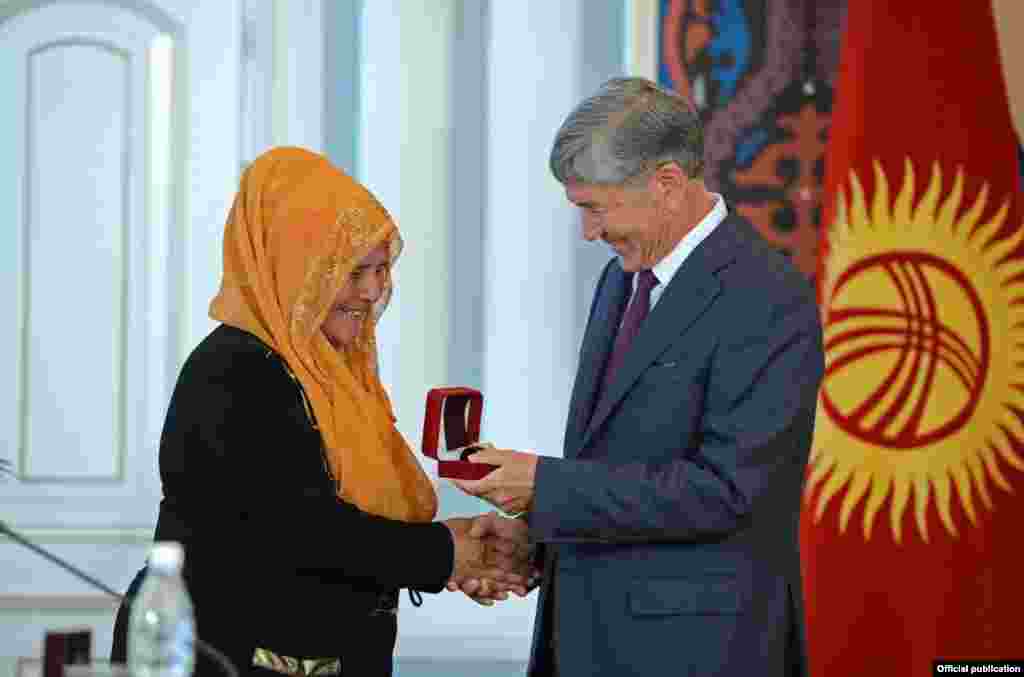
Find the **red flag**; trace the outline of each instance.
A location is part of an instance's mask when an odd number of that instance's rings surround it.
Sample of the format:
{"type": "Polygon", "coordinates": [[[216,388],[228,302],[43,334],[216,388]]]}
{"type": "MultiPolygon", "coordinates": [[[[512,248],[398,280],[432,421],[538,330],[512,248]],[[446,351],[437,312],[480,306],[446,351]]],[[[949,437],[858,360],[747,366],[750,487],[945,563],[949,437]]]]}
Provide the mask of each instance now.
{"type": "Polygon", "coordinates": [[[931,0],[857,0],[849,3],[827,159],[823,247],[818,277],[827,357],[801,523],[811,677],[932,675],[933,659],[1020,659],[1024,654],[1021,614],[1024,609],[1024,368],[1024,253],[1016,149],[989,0],[937,4],[931,0]]]}

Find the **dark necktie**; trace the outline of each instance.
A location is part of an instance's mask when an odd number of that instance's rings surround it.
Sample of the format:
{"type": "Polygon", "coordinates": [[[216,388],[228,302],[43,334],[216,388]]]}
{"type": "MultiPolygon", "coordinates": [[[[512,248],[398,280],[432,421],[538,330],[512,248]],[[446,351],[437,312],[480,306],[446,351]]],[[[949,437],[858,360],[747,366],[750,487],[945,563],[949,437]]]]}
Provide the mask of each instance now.
{"type": "MultiPolygon", "coordinates": [[[[651,291],[658,284],[658,280],[650,270],[644,270],[638,273],[636,289],[628,306],[617,335],[614,347],[606,367],[600,390],[594,402],[599,403],[625,356],[643,321],[649,313],[651,291]]],[[[552,665],[552,674],[556,677],[560,674],[557,659],[559,634],[557,624],[560,588],[557,582],[557,556],[549,550],[551,557],[556,561],[551,565],[552,577],[548,582],[550,599],[550,605],[546,611],[548,615],[550,661],[552,665]]]]}
{"type": "Polygon", "coordinates": [[[607,364],[599,395],[595,402],[599,402],[612,382],[616,372],[621,365],[643,321],[647,317],[650,307],[651,291],[659,282],[651,270],[642,270],[637,275],[637,285],[618,332],[612,352],[607,364]]]}

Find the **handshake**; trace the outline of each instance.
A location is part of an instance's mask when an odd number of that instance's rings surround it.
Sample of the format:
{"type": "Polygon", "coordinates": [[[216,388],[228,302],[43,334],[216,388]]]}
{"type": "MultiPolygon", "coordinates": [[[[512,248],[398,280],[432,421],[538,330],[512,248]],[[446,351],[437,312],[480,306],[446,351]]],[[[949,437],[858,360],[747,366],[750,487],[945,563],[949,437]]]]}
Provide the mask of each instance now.
{"type": "Polygon", "coordinates": [[[490,606],[496,601],[507,599],[510,592],[523,598],[535,585],[540,573],[532,567],[533,549],[528,542],[528,526],[523,520],[502,517],[496,513],[489,513],[470,518],[452,518],[442,522],[451,532],[454,544],[454,566],[447,588],[451,591],[461,591],[481,605],[490,606]]]}

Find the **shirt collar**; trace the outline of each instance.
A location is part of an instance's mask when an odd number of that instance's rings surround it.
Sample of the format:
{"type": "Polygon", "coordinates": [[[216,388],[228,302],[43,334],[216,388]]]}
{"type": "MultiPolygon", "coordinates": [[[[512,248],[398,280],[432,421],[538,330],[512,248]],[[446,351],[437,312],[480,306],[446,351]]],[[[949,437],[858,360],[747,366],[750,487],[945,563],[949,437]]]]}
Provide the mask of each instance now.
{"type": "Polygon", "coordinates": [[[652,267],[652,271],[662,288],[668,285],[685,260],[728,214],[724,199],[718,194],[713,194],[715,202],[712,208],[677,244],[669,254],[652,267]]]}

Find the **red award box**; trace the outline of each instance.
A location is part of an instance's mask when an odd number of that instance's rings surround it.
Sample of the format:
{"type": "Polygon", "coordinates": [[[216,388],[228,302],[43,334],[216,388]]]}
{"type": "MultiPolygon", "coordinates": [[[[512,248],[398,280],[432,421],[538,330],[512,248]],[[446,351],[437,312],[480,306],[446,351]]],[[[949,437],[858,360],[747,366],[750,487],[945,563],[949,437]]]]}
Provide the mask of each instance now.
{"type": "Polygon", "coordinates": [[[438,472],[440,477],[473,480],[481,478],[497,467],[489,464],[477,463],[466,460],[468,456],[483,447],[479,442],[483,400],[480,391],[466,387],[445,387],[432,389],[427,394],[422,443],[422,450],[425,455],[438,460],[438,472]],[[438,445],[443,423],[444,440],[443,449],[438,445]]]}

